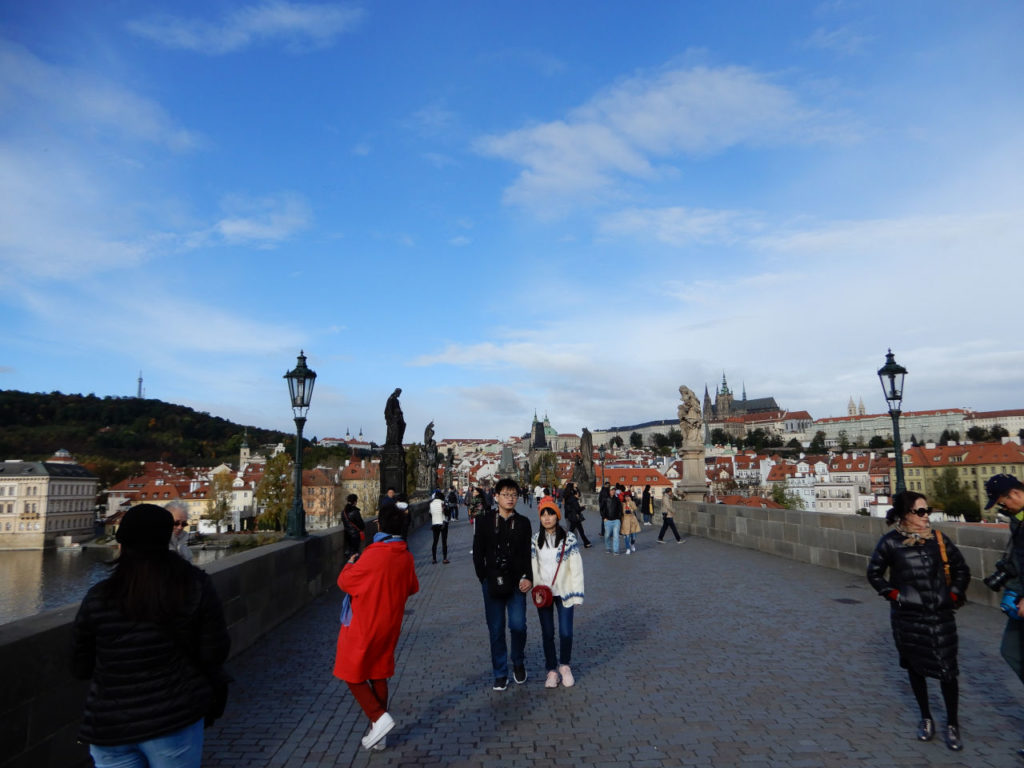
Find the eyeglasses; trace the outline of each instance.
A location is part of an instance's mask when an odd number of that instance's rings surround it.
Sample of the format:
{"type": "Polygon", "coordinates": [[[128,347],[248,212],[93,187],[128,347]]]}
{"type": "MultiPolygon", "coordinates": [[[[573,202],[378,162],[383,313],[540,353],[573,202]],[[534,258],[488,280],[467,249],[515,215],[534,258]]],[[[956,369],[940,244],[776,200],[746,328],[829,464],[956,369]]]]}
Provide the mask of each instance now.
{"type": "Polygon", "coordinates": [[[187,521],[176,521],[172,524],[174,528],[180,528],[178,527],[184,528],[188,526],[188,525],[187,521]]]}
{"type": "Polygon", "coordinates": [[[911,510],[912,513],[920,517],[923,517],[930,514],[932,512],[932,508],[928,507],[922,508],[916,508],[911,510]]]}

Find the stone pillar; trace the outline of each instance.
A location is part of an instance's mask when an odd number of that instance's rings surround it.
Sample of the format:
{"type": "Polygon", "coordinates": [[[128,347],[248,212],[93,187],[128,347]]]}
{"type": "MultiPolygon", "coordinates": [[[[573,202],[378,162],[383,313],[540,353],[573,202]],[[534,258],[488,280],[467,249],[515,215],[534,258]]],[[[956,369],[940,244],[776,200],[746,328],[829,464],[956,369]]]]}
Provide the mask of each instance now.
{"type": "Polygon", "coordinates": [[[406,459],[404,447],[400,446],[385,445],[382,450],[382,456],[380,468],[380,492],[379,497],[382,499],[388,488],[394,488],[397,494],[406,494],[406,459]]]}

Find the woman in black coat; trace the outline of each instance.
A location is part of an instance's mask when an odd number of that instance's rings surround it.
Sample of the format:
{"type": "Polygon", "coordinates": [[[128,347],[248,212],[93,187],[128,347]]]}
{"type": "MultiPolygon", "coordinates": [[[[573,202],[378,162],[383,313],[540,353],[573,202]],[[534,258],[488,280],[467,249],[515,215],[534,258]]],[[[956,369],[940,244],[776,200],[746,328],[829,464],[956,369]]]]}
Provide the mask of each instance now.
{"type": "Polygon", "coordinates": [[[74,623],[72,667],[76,676],[90,681],[79,738],[88,744],[97,768],[128,765],[147,765],[151,768],[197,768],[201,763],[204,719],[217,711],[222,665],[231,647],[222,608],[209,576],[168,549],[173,523],[171,512],[153,504],[139,504],[127,511],[116,534],[122,549],[112,576],[91,588],[83,600],[74,623]]]}
{"type": "Polygon", "coordinates": [[[939,679],[947,714],[946,743],[950,750],[962,750],[958,719],[958,640],[954,611],[963,605],[971,573],[958,549],[949,539],[930,527],[928,516],[931,511],[924,496],[911,490],[896,494],[886,520],[895,527],[878,541],[867,570],[867,577],[873,588],[891,604],[891,625],[901,667],[907,669],[911,687],[922,715],[916,738],[926,742],[934,736],[935,728],[928,701],[926,677],[939,679]]]}

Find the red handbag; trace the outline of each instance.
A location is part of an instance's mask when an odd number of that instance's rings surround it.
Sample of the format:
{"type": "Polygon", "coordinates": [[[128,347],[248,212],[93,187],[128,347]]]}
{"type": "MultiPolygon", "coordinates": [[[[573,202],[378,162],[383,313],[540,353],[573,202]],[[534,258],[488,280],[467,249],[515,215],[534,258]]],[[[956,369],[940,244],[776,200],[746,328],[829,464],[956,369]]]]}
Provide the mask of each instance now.
{"type": "MultiPolygon", "coordinates": [[[[552,588],[546,585],[537,585],[532,588],[531,593],[531,597],[534,604],[537,608],[544,608],[552,606],[554,597],[552,588]]],[[[567,534],[563,542],[561,552],[552,581],[553,586],[564,555],[567,538],[567,534]]]]}

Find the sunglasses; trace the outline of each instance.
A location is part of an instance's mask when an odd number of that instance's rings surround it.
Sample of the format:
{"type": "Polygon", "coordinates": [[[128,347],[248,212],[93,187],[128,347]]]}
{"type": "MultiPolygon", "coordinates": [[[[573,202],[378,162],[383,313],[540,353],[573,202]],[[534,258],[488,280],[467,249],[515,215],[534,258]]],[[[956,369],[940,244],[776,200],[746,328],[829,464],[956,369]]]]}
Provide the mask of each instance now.
{"type": "Polygon", "coordinates": [[[933,508],[927,507],[910,510],[912,513],[920,517],[923,517],[927,515],[931,514],[933,508]]]}
{"type": "Polygon", "coordinates": [[[179,527],[184,528],[188,526],[188,523],[184,521],[175,521],[173,524],[174,529],[179,527]]]}

